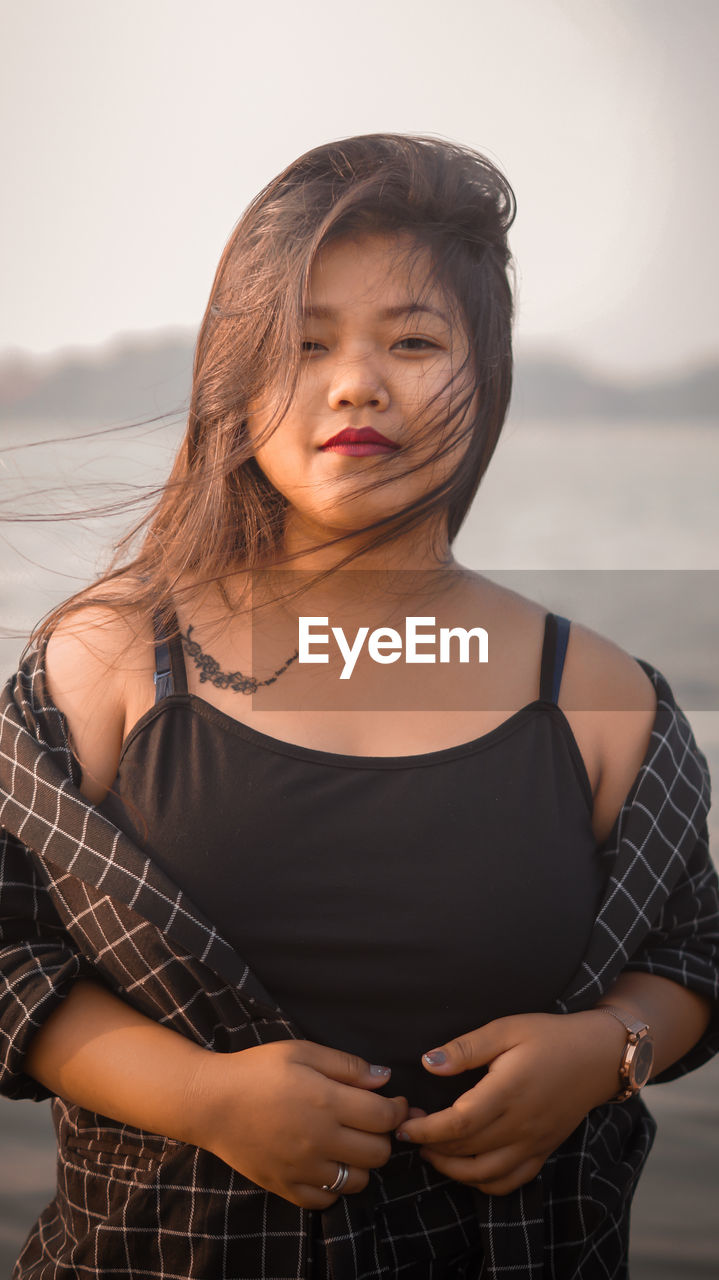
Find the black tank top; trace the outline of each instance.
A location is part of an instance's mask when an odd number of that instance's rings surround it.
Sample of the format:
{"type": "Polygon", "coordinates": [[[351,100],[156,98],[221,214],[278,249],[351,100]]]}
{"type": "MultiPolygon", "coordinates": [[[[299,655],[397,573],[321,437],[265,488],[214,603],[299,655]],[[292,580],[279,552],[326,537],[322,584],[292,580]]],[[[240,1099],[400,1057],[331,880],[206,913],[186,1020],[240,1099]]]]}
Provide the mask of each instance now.
{"type": "Polygon", "coordinates": [[[480,1077],[482,1070],[439,1080],[421,1067],[421,1053],[502,1015],[546,1010],[572,977],[582,958],[605,883],[591,823],[592,795],[586,770],[570,725],[556,703],[570,623],[549,614],[546,623],[539,696],[492,730],[469,742],[419,755],[368,757],[332,753],[279,740],[240,722],[188,691],[181,642],[158,639],[157,702],[134,726],[123,746],[115,787],[100,808],[143,848],[231,942],[305,1037],[392,1067],[392,1078],[384,1091],[432,1111],[448,1105],[480,1077]]]}

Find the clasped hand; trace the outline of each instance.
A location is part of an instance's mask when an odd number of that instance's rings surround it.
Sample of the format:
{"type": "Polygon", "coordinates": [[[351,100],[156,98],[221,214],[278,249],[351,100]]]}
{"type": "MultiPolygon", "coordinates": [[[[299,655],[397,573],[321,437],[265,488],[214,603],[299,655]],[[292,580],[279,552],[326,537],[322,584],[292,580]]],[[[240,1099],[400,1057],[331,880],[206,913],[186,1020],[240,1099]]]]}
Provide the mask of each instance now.
{"type": "Polygon", "coordinates": [[[381,1096],[375,1091],[389,1082],[390,1070],[310,1041],[276,1041],[230,1054],[202,1053],[188,1087],[187,1114],[192,1117],[191,1140],[211,1151],[254,1182],[302,1207],[322,1210],[338,1198],[323,1187],[332,1185],[342,1163],[350,1170],[342,1194],[356,1194],[368,1185],[371,1170],[383,1166],[391,1156],[391,1132],[419,1145],[420,1154],[442,1174],[494,1194],[505,1194],[533,1178],[544,1162],[592,1108],[615,1094],[625,1029],[615,1019],[592,1011],[569,1015],[525,1014],[498,1019],[423,1056],[424,1068],[438,1075],[452,1075],[487,1064],[489,1072],[447,1109],[430,1114],[409,1105],[406,1098],[381,1096]]]}
{"type": "Polygon", "coordinates": [[[396,1137],[419,1144],[420,1154],[440,1173],[494,1195],[505,1195],[534,1178],[548,1157],[572,1133],[592,1108],[612,1098],[619,1086],[618,1067],[625,1038],[621,1024],[592,1010],[570,1015],[526,1014],[500,1018],[423,1055],[422,1064],[435,1075],[450,1075],[487,1065],[488,1073],[447,1109],[404,1121],[396,1137]]]}

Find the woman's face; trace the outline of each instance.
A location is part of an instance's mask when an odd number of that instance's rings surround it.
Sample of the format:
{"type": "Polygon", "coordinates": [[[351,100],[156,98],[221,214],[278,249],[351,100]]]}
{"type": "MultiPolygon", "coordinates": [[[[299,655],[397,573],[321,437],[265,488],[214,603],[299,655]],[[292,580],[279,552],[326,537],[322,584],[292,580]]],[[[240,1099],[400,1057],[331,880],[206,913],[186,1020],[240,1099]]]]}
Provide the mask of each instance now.
{"type": "Polygon", "coordinates": [[[288,544],[298,536],[345,533],[391,513],[422,494],[453,470],[468,444],[466,438],[433,463],[442,428],[429,429],[432,419],[445,417],[451,399],[459,399],[463,389],[456,381],[451,391],[446,387],[468,354],[467,334],[438,287],[427,284],[430,264],[428,250],[415,246],[407,236],[374,234],[330,243],[318,254],[312,269],[304,324],[302,364],[297,389],[287,414],[264,443],[256,443],[272,417],[272,393],[250,406],[248,427],[258,466],[289,502],[288,544]],[[383,447],[354,444],[327,446],[342,431],[377,432],[387,443],[383,447]],[[431,463],[407,476],[401,473],[425,459],[431,463]],[[368,492],[357,494],[358,486],[367,486],[368,492]]]}

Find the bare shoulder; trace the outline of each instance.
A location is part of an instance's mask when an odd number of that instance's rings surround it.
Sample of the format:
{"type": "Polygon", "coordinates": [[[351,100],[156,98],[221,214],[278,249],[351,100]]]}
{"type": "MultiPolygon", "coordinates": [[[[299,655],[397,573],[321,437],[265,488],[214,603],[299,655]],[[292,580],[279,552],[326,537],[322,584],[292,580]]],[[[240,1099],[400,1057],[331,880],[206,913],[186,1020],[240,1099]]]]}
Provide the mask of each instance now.
{"type": "Polygon", "coordinates": [[[651,681],[636,659],[614,642],[578,622],[572,621],[562,684],[562,694],[567,703],[602,711],[634,712],[645,716],[651,713],[653,718],[656,708],[656,695],[651,681]]]}
{"type": "MultiPolygon", "coordinates": [[[[645,758],[656,714],[656,694],[651,680],[635,658],[610,639],[572,619],[558,702],[571,728],[584,763],[592,794],[592,826],[597,842],[603,842],[609,834],[645,758]]],[[[529,691],[535,688],[547,609],[542,605],[474,575],[468,577],[480,599],[492,609],[514,672],[523,674],[525,696],[537,696],[529,691]]]]}
{"type": "Polygon", "coordinates": [[[50,696],[66,717],[74,750],[82,768],[81,791],[96,804],[102,799],[115,778],[124,734],[128,696],[139,680],[145,680],[153,665],[151,638],[139,614],[100,602],[87,604],[63,617],[49,636],[46,652],[46,674],[50,696]]]}
{"type": "Polygon", "coordinates": [[[636,659],[613,642],[581,624],[572,622],[559,701],[568,717],[590,743],[598,764],[593,816],[595,833],[600,840],[608,835],[646,755],[656,714],[656,694],[651,681],[636,659]]]}

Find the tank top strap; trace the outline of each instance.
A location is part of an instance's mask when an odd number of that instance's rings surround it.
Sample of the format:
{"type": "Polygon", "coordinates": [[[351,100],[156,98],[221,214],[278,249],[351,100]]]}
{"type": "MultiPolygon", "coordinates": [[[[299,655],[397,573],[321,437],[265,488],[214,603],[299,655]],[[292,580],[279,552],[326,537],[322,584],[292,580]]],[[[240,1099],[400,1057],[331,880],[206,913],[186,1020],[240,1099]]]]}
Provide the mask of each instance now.
{"type": "Polygon", "coordinates": [[[153,625],[155,641],[155,665],[154,680],[156,692],[155,697],[155,704],[174,693],[188,693],[186,670],[181,640],[179,636],[176,614],[172,614],[169,627],[170,637],[168,637],[159,612],[153,616],[153,625]]]}
{"type": "Polygon", "coordinates": [[[567,618],[551,613],[546,614],[544,638],[541,661],[539,699],[557,703],[560,689],[571,623],[567,618]]]}

